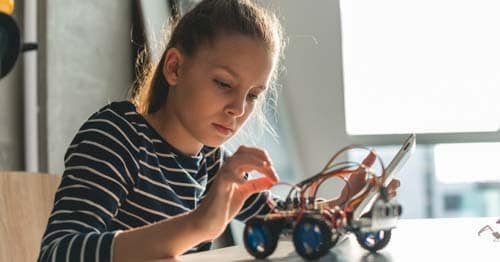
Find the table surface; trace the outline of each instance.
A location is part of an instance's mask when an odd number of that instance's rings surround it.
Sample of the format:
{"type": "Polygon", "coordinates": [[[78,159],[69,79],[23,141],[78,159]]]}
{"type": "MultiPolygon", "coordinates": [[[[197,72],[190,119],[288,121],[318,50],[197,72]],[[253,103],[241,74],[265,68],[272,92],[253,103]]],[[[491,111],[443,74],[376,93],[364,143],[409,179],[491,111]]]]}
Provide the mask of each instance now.
{"type": "MultiPolygon", "coordinates": [[[[490,231],[478,236],[478,232],[484,225],[491,225],[496,231],[500,231],[500,225],[495,223],[497,218],[450,218],[448,219],[417,219],[399,220],[396,228],[392,230],[392,236],[388,246],[376,253],[371,253],[361,248],[352,234],[342,240],[325,256],[317,261],[449,261],[500,261],[500,241],[493,241],[490,231]]],[[[253,257],[246,252],[244,246],[229,247],[181,256],[173,259],[160,260],[156,262],[193,261],[215,261],[219,262],[228,261],[254,261],[253,257]]],[[[264,261],[304,261],[294,250],[292,241],[280,240],[276,251],[264,261]]]]}

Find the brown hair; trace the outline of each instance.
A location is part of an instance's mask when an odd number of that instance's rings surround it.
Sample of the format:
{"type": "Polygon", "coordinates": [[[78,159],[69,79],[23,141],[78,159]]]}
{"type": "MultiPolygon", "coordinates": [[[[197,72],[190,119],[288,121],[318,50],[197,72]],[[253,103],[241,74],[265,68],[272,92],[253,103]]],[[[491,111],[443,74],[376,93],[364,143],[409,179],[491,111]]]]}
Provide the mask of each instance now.
{"type": "MultiPolygon", "coordinates": [[[[168,84],[162,74],[162,67],[164,63],[166,51],[170,48],[175,47],[180,49],[186,56],[193,56],[201,45],[213,43],[220,34],[240,34],[261,40],[273,55],[280,57],[284,46],[283,42],[281,26],[275,15],[247,0],[203,0],[181,18],[174,18],[173,29],[171,36],[160,60],[155,67],[145,66],[139,77],[137,89],[132,94],[132,101],[135,105],[138,112],[150,114],[159,110],[166,102],[168,94],[168,84]]],[[[268,131],[274,132],[269,126],[263,112],[263,106],[261,105],[256,108],[256,117],[268,131]]],[[[275,106],[276,100],[276,88],[272,84],[265,96],[271,96],[271,101],[275,106]]],[[[276,72],[273,73],[273,81],[276,77],[276,72]]],[[[275,71],[280,67],[276,66],[275,71]]]]}

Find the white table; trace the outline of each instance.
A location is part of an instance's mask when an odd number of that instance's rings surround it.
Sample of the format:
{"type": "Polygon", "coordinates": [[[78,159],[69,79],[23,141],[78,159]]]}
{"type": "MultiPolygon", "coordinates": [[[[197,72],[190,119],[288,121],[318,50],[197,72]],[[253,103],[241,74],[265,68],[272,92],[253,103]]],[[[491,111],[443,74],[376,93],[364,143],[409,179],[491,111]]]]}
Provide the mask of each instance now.
{"type": "MultiPolygon", "coordinates": [[[[392,237],[388,245],[377,253],[370,253],[359,246],[353,234],[336,245],[326,256],[322,257],[319,261],[431,261],[471,261],[475,262],[492,261],[500,261],[500,241],[494,241],[478,236],[478,230],[488,223],[500,232],[500,225],[495,224],[496,218],[453,218],[451,219],[426,219],[400,220],[397,227],[392,232],[392,237]]],[[[175,259],[159,260],[163,262],[184,261],[201,261],[212,262],[237,261],[242,262],[255,260],[252,256],[248,254],[242,245],[181,256],[175,259]]],[[[272,261],[304,261],[295,251],[291,241],[280,241],[276,250],[267,260],[272,261]]]]}

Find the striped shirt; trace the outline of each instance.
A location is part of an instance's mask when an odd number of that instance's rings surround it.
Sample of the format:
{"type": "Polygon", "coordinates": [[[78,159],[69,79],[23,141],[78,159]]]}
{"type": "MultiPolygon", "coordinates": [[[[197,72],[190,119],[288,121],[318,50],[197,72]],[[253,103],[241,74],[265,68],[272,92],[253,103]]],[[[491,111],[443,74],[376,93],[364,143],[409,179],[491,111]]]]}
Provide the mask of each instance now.
{"type": "MultiPolygon", "coordinates": [[[[125,101],[108,104],[90,117],[79,130],[65,154],[65,168],[60,185],[56,193],[53,208],[42,241],[38,261],[112,261],[113,240],[119,231],[143,226],[175,216],[195,209],[203,199],[222,164],[226,154],[220,147],[215,148],[204,146],[197,156],[189,156],[182,153],[167,143],[146,121],[136,110],[132,103],[125,101]]],[[[243,222],[256,215],[271,212],[266,203],[268,192],[261,192],[250,197],[236,218],[243,222]]],[[[203,243],[187,251],[191,252],[209,249],[210,243],[203,243]]]]}

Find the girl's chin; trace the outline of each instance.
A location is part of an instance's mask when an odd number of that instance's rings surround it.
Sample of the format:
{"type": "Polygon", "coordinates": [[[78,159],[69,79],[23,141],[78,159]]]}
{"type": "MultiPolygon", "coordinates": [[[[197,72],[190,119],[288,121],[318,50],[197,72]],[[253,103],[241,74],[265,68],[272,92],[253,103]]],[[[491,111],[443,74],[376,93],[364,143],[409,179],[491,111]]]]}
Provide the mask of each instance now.
{"type": "Polygon", "coordinates": [[[218,147],[220,146],[229,140],[232,137],[228,137],[224,138],[218,137],[219,138],[207,139],[203,144],[210,147],[218,147]]]}

